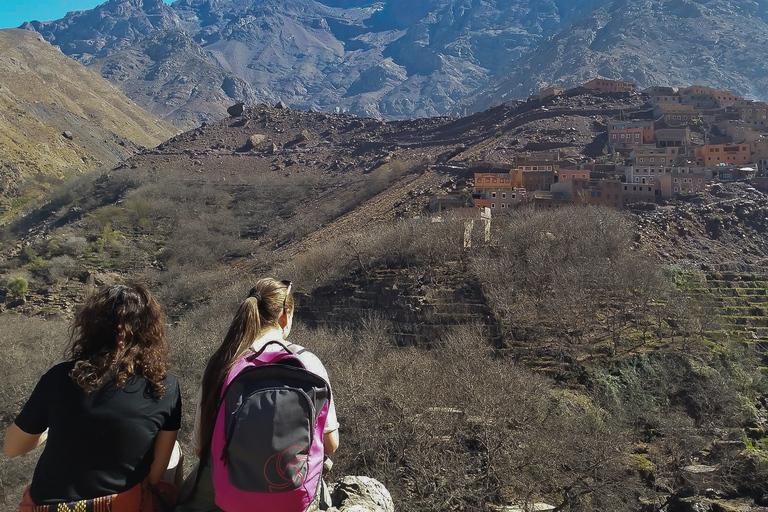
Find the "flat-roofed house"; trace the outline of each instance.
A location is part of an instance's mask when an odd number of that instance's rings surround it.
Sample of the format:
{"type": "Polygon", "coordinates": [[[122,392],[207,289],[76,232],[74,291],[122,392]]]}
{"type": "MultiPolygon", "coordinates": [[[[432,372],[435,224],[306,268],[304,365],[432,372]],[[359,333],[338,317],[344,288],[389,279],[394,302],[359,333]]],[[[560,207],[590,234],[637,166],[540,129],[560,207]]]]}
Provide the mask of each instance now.
{"type": "Polygon", "coordinates": [[[632,92],[637,90],[637,85],[635,82],[618,80],[614,80],[603,78],[595,78],[581,85],[582,87],[587,89],[596,90],[600,92],[632,92]]]}
{"type": "Polygon", "coordinates": [[[608,123],[608,142],[610,147],[614,149],[638,146],[645,144],[652,144],[654,141],[654,125],[653,121],[619,121],[613,120],[608,123]]]}
{"type": "Polygon", "coordinates": [[[746,164],[751,162],[751,150],[749,144],[711,144],[699,147],[694,150],[697,165],[709,167],[723,163],[728,164],[746,164]]]}

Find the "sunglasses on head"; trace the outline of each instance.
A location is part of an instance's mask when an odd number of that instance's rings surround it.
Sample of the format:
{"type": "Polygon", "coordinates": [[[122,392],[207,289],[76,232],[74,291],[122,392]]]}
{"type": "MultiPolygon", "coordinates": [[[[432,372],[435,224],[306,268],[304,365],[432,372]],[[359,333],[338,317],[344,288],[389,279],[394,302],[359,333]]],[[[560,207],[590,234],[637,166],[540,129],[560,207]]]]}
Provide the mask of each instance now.
{"type": "Polygon", "coordinates": [[[292,288],[292,281],[288,280],[282,280],[281,283],[282,284],[286,287],[286,291],[284,299],[283,308],[284,311],[286,308],[286,301],[288,296],[291,292],[292,288]]]}

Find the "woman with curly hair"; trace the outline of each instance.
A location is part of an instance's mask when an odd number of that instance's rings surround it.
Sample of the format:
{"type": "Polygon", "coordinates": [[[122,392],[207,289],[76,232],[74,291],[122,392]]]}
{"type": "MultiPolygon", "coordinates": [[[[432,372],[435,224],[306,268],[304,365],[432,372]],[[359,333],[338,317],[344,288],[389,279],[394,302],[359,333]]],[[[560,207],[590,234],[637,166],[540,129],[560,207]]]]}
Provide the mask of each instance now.
{"type": "Polygon", "coordinates": [[[88,509],[108,506],[112,510],[144,510],[149,487],[157,484],[165,472],[175,444],[181,416],[181,399],[177,379],[168,373],[167,353],[164,340],[164,321],[160,306],[145,287],[140,285],[120,286],[109,287],[91,296],[77,313],[70,329],[70,360],[56,365],[41,377],[30,397],[6,433],[4,445],[5,452],[10,458],[27,453],[47,440],[20,508],[24,510],[47,505],[54,511],[59,504],[85,502],[80,508],[88,507],[88,501],[97,501],[88,509]]]}

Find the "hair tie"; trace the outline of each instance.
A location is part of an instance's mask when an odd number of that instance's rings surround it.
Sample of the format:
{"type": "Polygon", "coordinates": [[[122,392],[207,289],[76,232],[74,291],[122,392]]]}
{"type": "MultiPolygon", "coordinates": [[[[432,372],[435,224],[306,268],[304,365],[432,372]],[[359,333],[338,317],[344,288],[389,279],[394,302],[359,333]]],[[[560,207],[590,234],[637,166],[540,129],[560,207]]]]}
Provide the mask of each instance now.
{"type": "Polygon", "coordinates": [[[259,293],[255,292],[251,294],[250,293],[250,297],[256,298],[257,302],[261,301],[261,297],[259,293]]]}

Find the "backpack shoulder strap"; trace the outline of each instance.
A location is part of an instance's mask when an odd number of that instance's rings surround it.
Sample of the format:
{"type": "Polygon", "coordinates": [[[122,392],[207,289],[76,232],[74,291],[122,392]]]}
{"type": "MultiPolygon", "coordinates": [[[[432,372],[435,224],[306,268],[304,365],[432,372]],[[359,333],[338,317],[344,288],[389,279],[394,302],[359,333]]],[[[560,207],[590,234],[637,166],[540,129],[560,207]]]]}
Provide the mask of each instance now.
{"type": "Polygon", "coordinates": [[[286,344],[281,341],[277,340],[272,340],[265,343],[258,351],[254,351],[251,355],[247,356],[249,360],[257,359],[265,350],[269,345],[273,344],[277,344],[288,353],[295,356],[295,353],[290,347],[291,344],[286,344]]]}

